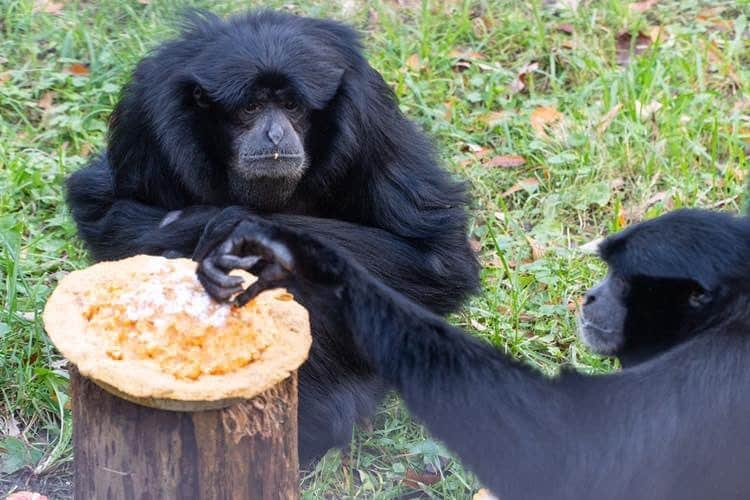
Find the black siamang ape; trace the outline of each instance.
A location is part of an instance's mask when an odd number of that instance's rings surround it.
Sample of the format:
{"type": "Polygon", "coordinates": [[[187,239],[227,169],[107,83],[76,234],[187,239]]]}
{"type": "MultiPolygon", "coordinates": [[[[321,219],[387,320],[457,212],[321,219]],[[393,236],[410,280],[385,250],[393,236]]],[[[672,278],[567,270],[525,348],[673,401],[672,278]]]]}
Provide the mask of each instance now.
{"type": "Polygon", "coordinates": [[[304,303],[322,296],[337,300],[347,328],[366,360],[402,395],[409,409],[502,499],[655,499],[750,499],[750,368],[750,218],[686,209],[637,225],[606,240],[599,251],[611,270],[606,280],[588,293],[581,319],[584,339],[599,350],[627,356],[634,365],[611,375],[591,376],[566,372],[551,380],[445,323],[442,319],[376,279],[360,264],[311,236],[247,216],[209,226],[196,252],[201,282],[214,297],[223,298],[235,290],[225,274],[232,268],[252,268],[262,279],[233,299],[241,304],[265,288],[286,285],[304,303]]]}
{"type": "MultiPolygon", "coordinates": [[[[402,114],[389,87],[363,57],[357,33],[342,24],[262,10],[224,20],[205,14],[191,16],[179,38],[165,43],[139,63],[112,116],[106,153],[69,178],[66,195],[80,234],[95,260],[116,259],[140,253],[174,256],[191,254],[207,223],[218,223],[246,210],[278,225],[316,236],[365,267],[372,276],[437,314],[453,311],[478,284],[476,261],[466,239],[465,189],[440,168],[428,139],[402,114]]],[[[318,296],[309,302],[314,340],[311,356],[300,372],[300,449],[302,462],[318,456],[333,446],[347,444],[354,421],[370,414],[385,388],[372,369],[357,353],[336,302],[318,296]]]]}

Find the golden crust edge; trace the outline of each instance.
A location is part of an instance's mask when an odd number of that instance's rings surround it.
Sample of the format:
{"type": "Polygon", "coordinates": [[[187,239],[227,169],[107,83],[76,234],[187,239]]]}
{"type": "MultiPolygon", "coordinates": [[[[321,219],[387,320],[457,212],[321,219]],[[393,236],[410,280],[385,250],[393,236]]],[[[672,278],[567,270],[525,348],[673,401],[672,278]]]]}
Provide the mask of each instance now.
{"type": "MultiPolygon", "coordinates": [[[[76,366],[79,372],[109,392],[127,400],[155,408],[191,411],[220,408],[243,399],[251,399],[285,379],[307,359],[312,340],[310,333],[308,312],[295,301],[278,301],[273,297],[287,291],[283,289],[269,290],[259,295],[257,301],[273,301],[271,312],[276,327],[272,344],[263,351],[259,359],[240,369],[221,375],[204,375],[194,381],[180,380],[150,366],[147,360],[116,361],[108,358],[100,344],[83,342],[86,323],[82,314],[70,314],[71,311],[80,311],[80,304],[75,303],[75,294],[89,288],[119,272],[129,272],[142,266],[151,265],[163,257],[136,256],[118,261],[99,263],[85,269],[71,272],[62,279],[48,300],[43,313],[43,320],[48,336],[64,357],[76,366]]],[[[182,258],[195,268],[194,262],[182,258]]]]}

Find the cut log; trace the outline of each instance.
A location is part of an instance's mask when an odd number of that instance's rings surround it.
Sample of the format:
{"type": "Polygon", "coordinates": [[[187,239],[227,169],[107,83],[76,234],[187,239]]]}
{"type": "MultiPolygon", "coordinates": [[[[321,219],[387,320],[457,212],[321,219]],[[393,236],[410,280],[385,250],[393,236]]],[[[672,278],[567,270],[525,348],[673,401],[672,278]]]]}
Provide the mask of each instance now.
{"type": "Polygon", "coordinates": [[[307,357],[312,340],[307,311],[284,289],[267,290],[240,308],[210,300],[195,275],[196,263],[186,259],[168,260],[160,257],[136,256],[121,261],[100,263],[65,276],[50,297],[44,311],[44,325],[51,340],[72,365],[70,372],[73,412],[75,497],[79,500],[298,499],[297,369],[307,357]]]}
{"type": "Polygon", "coordinates": [[[123,499],[222,499],[295,499],[299,498],[297,431],[297,373],[252,399],[234,404],[223,409],[191,412],[160,410],[130,402],[109,393],[71,368],[71,386],[73,411],[75,496],[76,500],[123,499]]]}

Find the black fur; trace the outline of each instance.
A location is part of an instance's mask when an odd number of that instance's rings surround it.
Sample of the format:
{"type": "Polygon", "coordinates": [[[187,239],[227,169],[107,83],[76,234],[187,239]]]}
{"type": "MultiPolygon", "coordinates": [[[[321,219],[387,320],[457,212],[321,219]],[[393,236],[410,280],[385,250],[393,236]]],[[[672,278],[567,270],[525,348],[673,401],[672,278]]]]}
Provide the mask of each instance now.
{"type": "Polygon", "coordinates": [[[750,219],[695,210],[683,211],[639,225],[605,241],[601,252],[616,273],[640,279],[676,279],[702,282],[710,299],[689,322],[683,316],[662,318],[659,324],[679,334],[679,341],[657,355],[617,374],[589,376],[566,372],[551,380],[449,325],[440,318],[374,278],[357,263],[311,237],[251,217],[230,227],[207,232],[198,249],[200,279],[213,296],[222,295],[221,279],[231,268],[219,244],[230,240],[229,256],[263,255],[265,264],[256,269],[263,283],[242,298],[279,284],[287,285],[303,304],[321,294],[337,298],[353,340],[380,375],[400,392],[411,412],[452,449],[500,499],[517,499],[672,499],[689,500],[750,498],[750,477],[746,471],[750,458],[750,369],[750,219]]]}
{"type": "MultiPolygon", "coordinates": [[[[284,86],[309,110],[309,132],[304,139],[308,166],[291,199],[281,209],[260,214],[264,219],[318,237],[365,266],[378,279],[440,315],[455,310],[478,285],[477,266],[466,239],[465,189],[438,166],[430,141],[400,112],[393,94],[378,73],[364,60],[358,35],[344,24],[261,10],[225,20],[206,14],[191,16],[179,38],[163,44],[139,64],[112,116],[107,152],[68,178],[67,198],[81,236],[96,260],[118,259],[135,254],[191,255],[206,224],[231,221],[245,212],[229,190],[229,122],[255,88],[284,86]],[[217,104],[214,113],[190,100],[197,96],[217,104]]],[[[332,446],[347,444],[354,421],[369,415],[382,393],[382,385],[366,362],[357,354],[336,303],[319,296],[309,302],[315,339],[311,356],[300,372],[300,448],[303,461],[319,455],[332,446]]]]}

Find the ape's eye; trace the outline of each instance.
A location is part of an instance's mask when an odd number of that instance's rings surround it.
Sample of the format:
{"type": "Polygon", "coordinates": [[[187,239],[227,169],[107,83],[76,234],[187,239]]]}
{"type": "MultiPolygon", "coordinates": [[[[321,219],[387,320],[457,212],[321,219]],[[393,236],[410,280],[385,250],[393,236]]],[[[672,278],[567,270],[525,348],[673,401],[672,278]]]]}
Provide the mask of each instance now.
{"type": "Polygon", "coordinates": [[[262,103],[258,102],[253,102],[246,106],[246,110],[253,113],[260,111],[263,107],[262,103]]]}
{"type": "Polygon", "coordinates": [[[201,86],[195,85],[192,92],[193,98],[196,104],[201,107],[205,108],[209,106],[209,100],[201,86]]]}
{"type": "Polygon", "coordinates": [[[688,303],[691,307],[695,308],[699,308],[705,305],[709,300],[709,295],[701,291],[697,290],[692,292],[688,298],[688,303]]]}
{"type": "Polygon", "coordinates": [[[285,101],[284,101],[283,105],[285,109],[292,111],[296,110],[298,107],[297,103],[293,101],[289,100],[285,101]]]}

